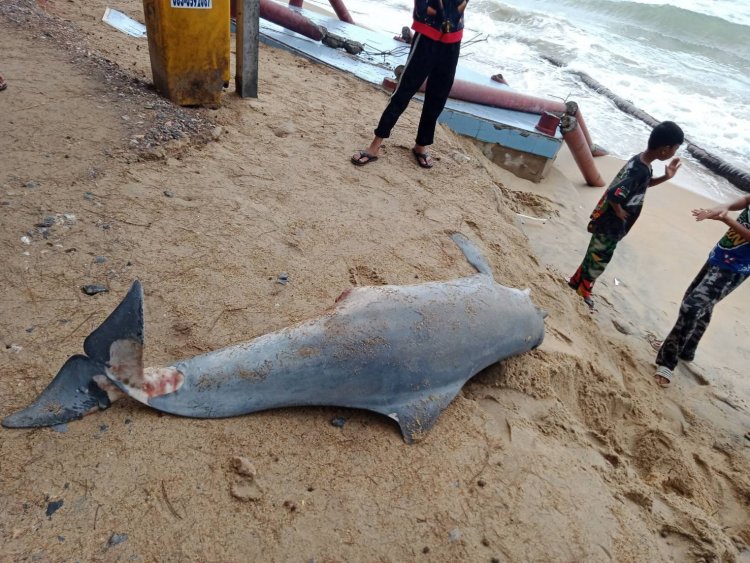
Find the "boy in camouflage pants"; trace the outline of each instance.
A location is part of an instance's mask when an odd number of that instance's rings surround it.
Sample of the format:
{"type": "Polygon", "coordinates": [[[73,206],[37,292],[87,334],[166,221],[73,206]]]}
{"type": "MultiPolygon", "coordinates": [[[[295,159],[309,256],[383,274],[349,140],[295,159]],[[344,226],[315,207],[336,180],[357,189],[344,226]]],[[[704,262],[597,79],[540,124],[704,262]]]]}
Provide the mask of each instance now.
{"type": "Polygon", "coordinates": [[[656,360],[657,367],[655,378],[658,384],[665,386],[669,385],[679,359],[688,362],[693,360],[699,342],[708,326],[715,305],[743,283],[750,275],[750,195],[742,197],[731,203],[710,209],[697,209],[692,212],[697,221],[709,219],[725,222],[730,228],[711,251],[708,260],[688,288],[682,301],[676,323],[660,347],[656,360]],[[735,211],[744,209],[736,220],[728,216],[728,211],[735,211]]]}
{"type": "Polygon", "coordinates": [[[651,165],[654,160],[667,160],[672,158],[684,140],[684,135],[679,126],[670,121],[659,123],[652,131],[648,141],[647,150],[632,157],[618,173],[593,211],[587,228],[592,235],[591,241],[581,264],[568,283],[583,299],[590,308],[595,308],[591,295],[594,282],[603,272],[612,257],[617,244],[632,228],[639,216],[644,202],[647,188],[661,183],[672,178],[680,166],[680,158],[675,158],[666,166],[664,175],[653,179],[651,165]]]}

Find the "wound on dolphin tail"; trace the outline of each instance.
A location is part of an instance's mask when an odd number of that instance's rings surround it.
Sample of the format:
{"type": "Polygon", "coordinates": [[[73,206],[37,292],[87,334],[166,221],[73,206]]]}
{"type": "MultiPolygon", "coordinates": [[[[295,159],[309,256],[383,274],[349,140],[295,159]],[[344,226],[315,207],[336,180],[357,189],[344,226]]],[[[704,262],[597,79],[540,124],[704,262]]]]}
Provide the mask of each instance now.
{"type": "Polygon", "coordinates": [[[124,299],[105,321],[86,338],[83,345],[86,355],[74,355],[67,360],[51,383],[28,407],[5,418],[1,425],[10,428],[19,428],[51,426],[79,419],[96,409],[107,409],[111,403],[108,393],[95,381],[105,379],[106,372],[114,372],[127,379],[140,378],[143,372],[142,354],[143,344],[143,291],[140,283],[136,280],[124,299]]]}
{"type": "Polygon", "coordinates": [[[479,273],[487,275],[494,279],[490,266],[487,260],[480,250],[467,237],[460,233],[456,232],[450,236],[455,243],[462,251],[467,260],[479,273]]]}

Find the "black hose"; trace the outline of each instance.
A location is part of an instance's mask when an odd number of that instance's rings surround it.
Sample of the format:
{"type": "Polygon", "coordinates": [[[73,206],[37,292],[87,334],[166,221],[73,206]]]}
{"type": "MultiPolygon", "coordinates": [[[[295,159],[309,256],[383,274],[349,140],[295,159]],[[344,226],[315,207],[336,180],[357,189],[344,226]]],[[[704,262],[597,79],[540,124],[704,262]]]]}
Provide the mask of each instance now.
{"type": "MultiPolygon", "coordinates": [[[[697,160],[707,168],[716,174],[726,179],[740,190],[750,193],[750,174],[714,155],[692,142],[690,139],[686,139],[688,152],[697,160]]],[[[611,100],[619,110],[639,119],[653,128],[659,121],[652,116],[616,94],[586,73],[581,71],[569,70],[569,72],[579,77],[583,83],[596,92],[605,96],[611,100]]],[[[559,59],[548,56],[541,56],[548,62],[558,67],[565,68],[568,64],[559,59]]]]}

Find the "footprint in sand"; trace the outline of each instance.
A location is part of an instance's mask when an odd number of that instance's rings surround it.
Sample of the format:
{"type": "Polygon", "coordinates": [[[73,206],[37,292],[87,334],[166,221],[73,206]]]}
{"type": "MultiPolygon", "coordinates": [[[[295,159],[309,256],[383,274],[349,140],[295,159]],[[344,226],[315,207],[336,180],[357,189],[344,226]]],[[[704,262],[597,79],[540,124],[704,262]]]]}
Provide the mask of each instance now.
{"type": "Polygon", "coordinates": [[[233,497],[244,502],[258,501],[262,498],[264,491],[257,481],[257,471],[254,465],[248,459],[238,456],[231,458],[231,466],[237,476],[231,486],[230,491],[233,497]]]}
{"type": "Polygon", "coordinates": [[[383,277],[379,275],[376,271],[368,266],[357,266],[349,269],[350,281],[353,285],[363,285],[359,282],[363,280],[365,281],[364,285],[386,285],[387,283],[383,277]]]}

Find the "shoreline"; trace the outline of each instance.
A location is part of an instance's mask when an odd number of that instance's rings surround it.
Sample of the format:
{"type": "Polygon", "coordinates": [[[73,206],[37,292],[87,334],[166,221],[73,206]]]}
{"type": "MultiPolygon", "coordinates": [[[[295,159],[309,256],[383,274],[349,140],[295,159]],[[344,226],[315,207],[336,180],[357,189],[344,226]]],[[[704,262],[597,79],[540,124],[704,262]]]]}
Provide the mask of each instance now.
{"type": "MultiPolygon", "coordinates": [[[[488,36],[484,49],[494,44],[491,55],[476,44],[463,47],[460,63],[488,76],[502,71],[511,88],[542,98],[572,99],[577,102],[590,127],[594,141],[610,151],[619,144],[628,147],[618,152],[618,157],[626,159],[640,148],[640,137],[652,129],[646,123],[616,107],[611,99],[585,83],[576,73],[585,71],[592,78],[660,121],[673,120],[683,127],[688,138],[734,167],[748,166],[740,151],[726,151],[721,126],[726,124],[741,142],[746,141],[741,130],[737,130],[731,112],[716,114],[715,132],[696,127],[695,118],[700,114],[691,108],[715,106],[713,96],[701,103],[690,103],[693,92],[673,92],[669,86],[651,84],[645,89],[633,89],[633,84],[624,85],[593,60],[591,46],[579,45],[569,53],[558,31],[546,17],[565,19],[568,10],[541,11],[535,22],[552,35],[537,46],[532,29],[525,29],[522,23],[541,7],[537,2],[525,7],[519,6],[509,30],[497,35],[502,26],[501,19],[506,13],[489,14],[490,21],[482,21],[487,15],[468,11],[466,41],[488,36]],[[554,53],[564,62],[574,58],[573,66],[558,67],[542,59],[554,53]],[[512,50],[503,56],[503,45],[512,50]],[[654,97],[659,91],[664,95],[654,97]]],[[[377,22],[377,27],[397,34],[398,13],[408,26],[408,5],[387,6],[388,16],[381,15],[380,9],[367,0],[349,4],[350,9],[357,10],[360,19],[377,22]]],[[[705,173],[698,169],[699,181],[708,197],[720,197],[737,189],[729,182],[706,169],[705,173]]],[[[589,35],[583,30],[594,31],[582,22],[577,31],[596,41],[604,39],[597,34],[589,35]]],[[[680,151],[698,167],[698,160],[688,154],[687,142],[680,151]]],[[[684,82],[690,84],[697,69],[690,68],[684,82]]],[[[600,55],[607,56],[606,40],[600,55]]],[[[655,7],[640,5],[635,8],[651,9],[655,7]]],[[[663,76],[657,69],[653,76],[663,76]]],[[[618,65],[616,56],[612,64],[618,65]]],[[[639,79],[649,76],[645,72],[639,79]]],[[[671,71],[665,70],[666,75],[671,75],[671,71]]]]}

